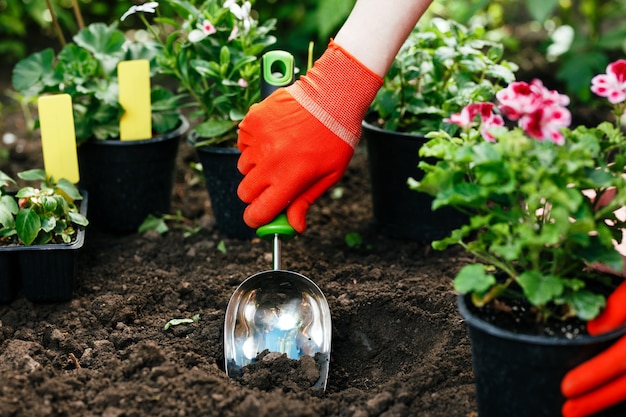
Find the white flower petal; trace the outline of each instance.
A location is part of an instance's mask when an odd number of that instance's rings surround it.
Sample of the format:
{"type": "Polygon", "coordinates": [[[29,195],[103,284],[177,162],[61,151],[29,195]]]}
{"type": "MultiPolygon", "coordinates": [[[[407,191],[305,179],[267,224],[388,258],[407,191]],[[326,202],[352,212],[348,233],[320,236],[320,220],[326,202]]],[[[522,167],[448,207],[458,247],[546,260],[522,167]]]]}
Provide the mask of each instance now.
{"type": "Polygon", "coordinates": [[[199,29],[193,29],[188,35],[188,40],[193,43],[196,43],[202,40],[207,37],[207,34],[203,31],[199,29]]]}
{"type": "Polygon", "coordinates": [[[133,5],[121,16],[120,20],[123,21],[129,16],[137,12],[137,5],[133,5]]]}

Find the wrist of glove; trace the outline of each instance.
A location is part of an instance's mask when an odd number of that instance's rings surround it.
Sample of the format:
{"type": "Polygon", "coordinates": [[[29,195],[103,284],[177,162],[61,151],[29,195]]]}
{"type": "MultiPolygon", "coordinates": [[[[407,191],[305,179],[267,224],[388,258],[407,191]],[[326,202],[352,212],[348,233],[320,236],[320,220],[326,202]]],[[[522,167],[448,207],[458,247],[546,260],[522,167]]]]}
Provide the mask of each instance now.
{"type": "Polygon", "coordinates": [[[248,206],[244,213],[244,220],[250,227],[257,228],[271,221],[282,211],[286,211],[289,222],[300,234],[306,229],[306,214],[311,204],[342,177],[351,159],[360,137],[362,119],[382,83],[381,78],[366,68],[340,47],[331,41],[328,48],[306,75],[289,87],[280,89],[258,104],[253,105],[240,125],[238,144],[241,154],[238,163],[238,170],[245,176],[238,187],[238,195],[248,206]]]}
{"type": "MultiPolygon", "coordinates": [[[[589,416],[626,400],[626,335],[603,352],[575,368],[566,374],[561,383],[561,390],[566,399],[562,412],[563,417],[582,417],[589,416]]],[[[588,323],[588,330],[591,335],[596,335],[612,331],[626,322],[626,280],[608,298],[606,307],[598,317],[588,323]]]]}

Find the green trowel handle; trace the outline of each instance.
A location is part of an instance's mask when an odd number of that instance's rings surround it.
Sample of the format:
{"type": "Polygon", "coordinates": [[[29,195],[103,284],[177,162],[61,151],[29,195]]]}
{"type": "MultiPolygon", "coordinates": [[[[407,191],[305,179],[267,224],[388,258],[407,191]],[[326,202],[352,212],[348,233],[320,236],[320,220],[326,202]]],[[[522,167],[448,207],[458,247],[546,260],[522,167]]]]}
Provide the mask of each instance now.
{"type": "MultiPolygon", "coordinates": [[[[277,89],[292,84],[294,80],[294,57],[288,52],[280,50],[273,50],[266,53],[262,56],[261,63],[261,97],[264,99],[277,89]]],[[[277,235],[284,240],[292,239],[297,233],[288,222],[286,214],[282,213],[277,216],[274,220],[267,224],[258,228],[256,232],[258,237],[268,240],[272,240],[277,235]]]]}
{"type": "Polygon", "coordinates": [[[277,235],[283,240],[287,240],[292,238],[298,234],[289,223],[286,214],[280,213],[274,220],[267,224],[258,228],[256,232],[259,237],[266,240],[271,240],[277,235]]]}
{"type": "Polygon", "coordinates": [[[294,63],[294,56],[288,52],[280,50],[273,50],[265,53],[261,59],[261,96],[263,99],[267,97],[278,88],[287,86],[293,83],[295,74],[294,63]]]}

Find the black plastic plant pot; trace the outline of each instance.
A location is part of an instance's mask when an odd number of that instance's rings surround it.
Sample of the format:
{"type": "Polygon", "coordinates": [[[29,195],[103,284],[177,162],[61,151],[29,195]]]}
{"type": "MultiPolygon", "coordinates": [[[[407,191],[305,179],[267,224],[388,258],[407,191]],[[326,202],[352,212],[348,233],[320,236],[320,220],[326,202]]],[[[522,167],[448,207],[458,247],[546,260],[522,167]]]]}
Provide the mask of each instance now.
{"type": "Polygon", "coordinates": [[[236,148],[212,146],[203,146],[196,148],[199,161],[202,165],[205,181],[217,227],[220,233],[228,237],[240,239],[247,239],[255,237],[255,230],[246,225],[242,218],[246,206],[237,195],[237,188],[243,177],[237,168],[237,162],[241,152],[236,148]]]}
{"type": "Polygon", "coordinates": [[[417,167],[420,159],[418,152],[427,139],[419,135],[394,132],[378,128],[371,123],[375,119],[375,114],[369,114],[363,122],[362,137],[366,141],[371,187],[373,210],[375,226],[382,234],[397,238],[428,242],[448,236],[450,232],[464,224],[468,218],[453,208],[443,208],[433,211],[431,207],[434,199],[430,195],[411,190],[406,181],[411,177],[419,181],[423,176],[423,172],[417,167]]]}
{"type": "Polygon", "coordinates": [[[180,139],[187,131],[189,124],[186,118],[181,118],[181,123],[174,131],[145,140],[127,141],[112,140],[98,141],[94,140],[81,144],[78,149],[78,154],[80,177],[80,187],[88,190],[91,196],[90,211],[90,222],[93,227],[106,232],[116,234],[134,233],[149,214],[158,215],[169,213],[175,176],[176,161],[180,139]]]}
{"type": "MultiPolygon", "coordinates": [[[[35,302],[44,302],[67,301],[72,298],[77,274],[77,261],[79,250],[83,247],[85,238],[85,229],[79,229],[75,238],[71,243],[59,244],[0,246],[0,301],[4,303],[11,302],[21,289],[28,300],[35,302]]],[[[87,218],[88,198],[88,193],[84,190],[80,190],[83,197],[80,203],[80,213],[87,218]]]]}
{"type": "Polygon", "coordinates": [[[15,250],[6,250],[10,247],[0,247],[0,303],[7,303],[13,301],[20,284],[20,280],[18,274],[15,250]]]}
{"type": "MultiPolygon", "coordinates": [[[[565,400],[560,391],[560,384],[563,377],[568,371],[607,348],[621,336],[626,334],[626,326],[611,333],[593,337],[585,336],[569,339],[558,337],[519,334],[498,327],[479,318],[469,307],[467,297],[458,296],[458,307],[468,326],[471,343],[478,412],[479,417],[553,417],[561,415],[561,408],[565,400]]],[[[612,415],[626,415],[626,404],[609,410],[613,414],[618,407],[621,413],[612,415]]]]}

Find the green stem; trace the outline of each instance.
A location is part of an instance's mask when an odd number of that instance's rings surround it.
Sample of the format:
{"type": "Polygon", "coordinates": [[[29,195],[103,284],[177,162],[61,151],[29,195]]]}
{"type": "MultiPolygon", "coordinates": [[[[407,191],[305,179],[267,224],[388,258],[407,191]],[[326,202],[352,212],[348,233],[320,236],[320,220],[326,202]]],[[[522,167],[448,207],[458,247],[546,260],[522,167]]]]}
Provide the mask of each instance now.
{"type": "Polygon", "coordinates": [[[61,45],[61,47],[65,47],[66,43],[66,41],[63,34],[61,29],[55,12],[51,3],[51,0],[46,0],[47,7],[50,13],[52,20],[55,32],[58,38],[61,45]]]}
{"type": "Polygon", "coordinates": [[[72,0],[72,4],[74,13],[79,29],[81,30],[85,27],[83,18],[77,0],[72,0]]]}

